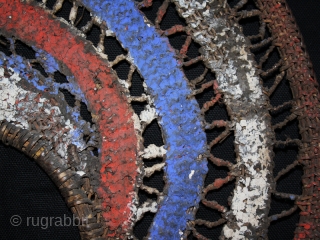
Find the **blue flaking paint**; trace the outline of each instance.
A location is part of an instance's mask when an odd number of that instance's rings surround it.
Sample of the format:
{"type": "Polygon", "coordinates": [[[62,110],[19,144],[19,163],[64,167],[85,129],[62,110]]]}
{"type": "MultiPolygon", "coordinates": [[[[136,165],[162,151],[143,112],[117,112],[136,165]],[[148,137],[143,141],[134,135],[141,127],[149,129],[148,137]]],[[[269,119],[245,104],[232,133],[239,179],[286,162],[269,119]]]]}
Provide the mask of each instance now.
{"type": "MultiPolygon", "coordinates": [[[[72,94],[75,96],[75,99],[82,101],[87,104],[86,98],[80,88],[76,83],[73,77],[67,76],[68,83],[59,83],[55,82],[53,78],[50,77],[44,78],[44,83],[39,83],[38,77],[33,77],[33,75],[37,76],[38,71],[31,67],[30,63],[24,62],[22,57],[18,55],[14,56],[12,55],[11,57],[7,57],[8,64],[14,69],[18,67],[20,73],[23,78],[28,79],[26,80],[40,91],[48,91],[48,93],[55,95],[59,93],[59,88],[68,90],[72,94]]],[[[49,54],[42,50],[32,47],[36,52],[36,56],[47,73],[53,74],[54,72],[59,71],[59,66],[55,59],[49,54]]]]}
{"type": "Polygon", "coordinates": [[[59,70],[59,66],[56,60],[49,54],[45,51],[34,46],[32,46],[33,50],[37,53],[35,54],[36,58],[43,64],[41,64],[46,72],[46,73],[50,73],[52,74],[57,71],[59,70]]]}
{"type": "Polygon", "coordinates": [[[168,194],[164,199],[156,216],[150,231],[150,239],[180,239],[179,231],[185,230],[187,221],[194,219],[194,214],[187,211],[190,207],[197,207],[200,199],[201,188],[208,169],[206,159],[196,160],[198,156],[206,152],[206,136],[201,126],[200,120],[200,108],[194,99],[186,99],[191,92],[180,68],[181,64],[175,58],[174,52],[166,38],[160,37],[153,26],[148,26],[132,1],[124,0],[113,1],[109,0],[82,0],[83,4],[91,10],[93,14],[106,21],[108,28],[112,30],[124,47],[128,49],[147,85],[149,93],[153,96],[156,109],[161,118],[160,123],[164,132],[167,152],[165,169],[167,180],[167,188],[168,194]],[[188,174],[193,175],[190,180],[188,174]],[[194,175],[190,174],[193,169],[194,175]]]}
{"type": "MultiPolygon", "coordinates": [[[[3,66],[5,64],[8,69],[12,68],[11,69],[30,84],[40,91],[43,91],[47,89],[56,89],[53,91],[48,92],[54,95],[58,94],[59,83],[57,83],[50,77],[44,79],[44,83],[40,84],[39,81],[39,77],[40,73],[36,70],[31,67],[28,61],[23,59],[21,56],[17,55],[6,56],[4,53],[0,52],[0,66],[3,66]]],[[[86,144],[84,143],[83,138],[84,133],[82,129],[87,122],[83,120],[80,116],[80,111],[79,107],[72,108],[67,105],[65,110],[70,114],[72,118],[72,122],[77,127],[72,132],[72,143],[82,150],[86,144]]],[[[87,127],[91,133],[94,132],[94,129],[87,127]]]]}
{"type": "MultiPolygon", "coordinates": [[[[50,82],[50,84],[53,88],[52,93],[57,94],[59,88],[65,89],[75,96],[75,99],[82,101],[86,104],[87,104],[87,102],[83,92],[82,92],[80,88],[76,82],[73,76],[67,76],[67,79],[69,83],[64,83],[50,82]]],[[[60,71],[60,68],[58,63],[55,59],[55,58],[45,51],[36,47],[32,47],[36,53],[35,55],[37,59],[41,64],[46,72],[46,73],[50,74],[54,74],[56,71],[60,71]]]]}

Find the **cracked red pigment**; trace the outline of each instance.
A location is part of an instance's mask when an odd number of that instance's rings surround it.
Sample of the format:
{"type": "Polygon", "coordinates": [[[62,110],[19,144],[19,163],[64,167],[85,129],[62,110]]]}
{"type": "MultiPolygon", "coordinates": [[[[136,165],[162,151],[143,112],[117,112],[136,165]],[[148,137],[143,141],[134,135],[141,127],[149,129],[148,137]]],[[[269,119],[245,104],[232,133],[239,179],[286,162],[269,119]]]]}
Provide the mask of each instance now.
{"type": "Polygon", "coordinates": [[[129,226],[129,220],[132,213],[130,208],[134,195],[134,185],[137,174],[137,166],[136,162],[137,152],[137,138],[135,134],[131,110],[114,74],[108,66],[106,61],[96,54],[91,44],[73,32],[63,23],[56,20],[41,8],[31,4],[23,3],[18,0],[0,0],[0,28],[6,35],[15,37],[46,51],[66,66],[75,77],[88,102],[88,106],[92,113],[101,134],[100,158],[101,162],[101,181],[99,193],[103,200],[103,216],[109,228],[109,236],[122,235],[129,226]]]}

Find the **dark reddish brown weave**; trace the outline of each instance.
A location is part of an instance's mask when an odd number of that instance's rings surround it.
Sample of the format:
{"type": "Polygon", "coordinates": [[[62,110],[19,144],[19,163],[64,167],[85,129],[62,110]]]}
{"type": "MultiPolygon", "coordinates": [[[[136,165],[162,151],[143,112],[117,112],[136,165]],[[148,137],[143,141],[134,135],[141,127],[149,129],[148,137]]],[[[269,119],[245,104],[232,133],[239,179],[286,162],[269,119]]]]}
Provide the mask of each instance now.
{"type": "Polygon", "coordinates": [[[316,239],[320,238],[319,209],[320,185],[320,179],[318,171],[319,165],[319,137],[320,133],[319,116],[320,114],[318,85],[313,72],[309,57],[305,50],[299,31],[291,12],[284,0],[279,1],[273,0],[256,0],[261,11],[264,22],[269,23],[269,28],[274,38],[273,44],[279,48],[284,67],[283,68],[286,72],[287,78],[290,82],[293,96],[296,106],[292,111],[298,116],[302,144],[300,145],[299,162],[304,166],[303,185],[303,191],[302,195],[296,203],[301,210],[300,215],[300,220],[295,232],[295,239],[316,239]]]}

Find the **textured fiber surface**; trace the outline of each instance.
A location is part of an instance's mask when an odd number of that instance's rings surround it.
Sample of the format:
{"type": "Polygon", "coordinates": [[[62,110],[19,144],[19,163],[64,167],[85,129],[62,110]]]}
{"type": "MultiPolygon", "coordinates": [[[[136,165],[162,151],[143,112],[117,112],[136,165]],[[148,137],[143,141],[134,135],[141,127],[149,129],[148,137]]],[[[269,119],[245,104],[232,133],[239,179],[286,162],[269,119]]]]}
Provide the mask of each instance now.
{"type": "Polygon", "coordinates": [[[289,80],[296,109],[292,110],[299,120],[299,126],[301,137],[301,144],[299,147],[299,153],[298,160],[304,168],[304,174],[302,178],[303,188],[302,195],[295,204],[301,209],[300,216],[300,220],[295,232],[295,239],[316,239],[320,237],[318,218],[319,199],[320,193],[319,191],[320,181],[318,170],[319,158],[318,154],[319,150],[320,134],[319,121],[320,111],[319,106],[320,102],[319,85],[315,78],[308,54],[304,52],[304,44],[300,36],[291,13],[288,9],[285,1],[281,1],[267,0],[263,1],[259,0],[258,5],[262,12],[262,17],[265,21],[271,19],[270,30],[275,38],[274,44],[280,46],[279,51],[283,61],[283,65],[287,66],[286,77],[289,80]]]}
{"type": "Polygon", "coordinates": [[[87,99],[89,108],[94,115],[99,115],[98,125],[102,140],[100,153],[102,178],[99,193],[104,199],[103,206],[105,210],[103,213],[104,217],[108,220],[107,225],[113,230],[120,228],[126,229],[131,213],[130,209],[130,205],[133,195],[129,193],[134,192],[134,182],[136,178],[136,157],[137,141],[133,126],[132,113],[129,109],[125,96],[121,94],[117,85],[117,80],[108,67],[105,61],[95,54],[93,49],[83,41],[78,41],[78,36],[64,28],[62,23],[57,22],[50,17],[43,9],[22,3],[19,1],[9,1],[1,0],[0,17],[0,27],[4,31],[28,42],[35,44],[35,46],[46,51],[56,58],[62,61],[76,78],[81,89],[84,92],[87,99]],[[105,101],[106,96],[114,101],[105,101]],[[131,176],[125,178],[122,176],[131,176]]]}
{"type": "Polygon", "coordinates": [[[255,65],[254,59],[248,48],[250,43],[241,32],[241,27],[233,18],[226,1],[207,0],[203,1],[180,0],[175,2],[178,11],[188,24],[193,40],[201,45],[201,51],[205,65],[215,73],[217,80],[217,87],[224,96],[224,101],[228,109],[230,120],[234,124],[235,148],[237,152],[237,163],[231,171],[231,175],[237,175],[236,181],[230,208],[225,217],[227,221],[222,234],[227,239],[236,239],[257,238],[266,236],[269,223],[268,214],[270,208],[271,192],[274,188],[272,169],[273,146],[274,134],[271,127],[271,118],[268,112],[268,100],[263,90],[258,71],[255,65]]]}
{"type": "Polygon", "coordinates": [[[200,116],[200,110],[195,99],[186,99],[191,92],[187,86],[187,82],[182,72],[179,68],[180,63],[175,59],[173,49],[169,47],[166,39],[159,36],[154,27],[149,27],[137,9],[133,1],[92,1],[86,0],[82,2],[96,15],[107,22],[107,26],[114,32],[119,40],[129,51],[137,67],[144,78],[150,93],[154,98],[154,103],[160,117],[165,136],[167,150],[165,171],[167,184],[166,189],[167,194],[162,202],[150,231],[150,238],[161,239],[169,236],[173,239],[179,239],[186,227],[186,221],[194,219],[194,213],[188,209],[198,206],[200,189],[207,171],[206,161],[202,155],[206,150],[206,139],[205,134],[201,127],[200,116]]]}
{"type": "MultiPolygon", "coordinates": [[[[3,232],[3,239],[79,239],[78,227],[58,227],[52,226],[45,229],[38,227],[28,227],[23,224],[18,227],[13,227],[9,222],[11,215],[20,214],[24,217],[31,216],[49,216],[60,217],[66,214],[71,217],[71,213],[66,206],[58,190],[43,171],[36,164],[14,149],[1,145],[0,149],[1,153],[0,169],[1,181],[0,187],[2,192],[0,210],[1,218],[0,228],[3,232]]],[[[320,2],[312,0],[297,1],[289,0],[288,4],[292,9],[305,40],[319,80],[320,49],[317,44],[320,40],[318,19],[320,2]]],[[[295,226],[298,221],[299,215],[297,211],[293,216],[272,222],[268,234],[269,239],[274,240],[282,239],[287,240],[292,239],[295,226]]],[[[301,194],[301,169],[293,171],[280,179],[277,187],[278,191],[301,194]]],[[[275,161],[275,174],[285,167],[287,162],[295,159],[295,149],[277,149],[275,161]]],[[[221,157],[227,159],[234,154],[230,148],[233,144],[231,137],[226,145],[221,145],[214,150],[221,157]]],[[[152,216],[148,215],[145,221],[142,221],[136,229],[135,236],[141,240],[146,235],[152,216]]],[[[274,199],[270,209],[272,214],[279,213],[292,205],[291,201],[282,201],[274,199]]],[[[226,118],[223,106],[219,105],[207,113],[206,118],[213,119],[226,118]]],[[[215,191],[210,198],[220,201],[226,202],[231,190],[232,185],[227,190],[215,191]]],[[[221,227],[213,231],[201,225],[202,234],[211,239],[218,239],[221,232],[221,227]]],[[[164,20],[166,25],[179,24],[172,5],[164,20]]],[[[214,173],[207,177],[206,182],[212,182],[215,177],[225,174],[223,169],[214,167],[209,163],[209,167],[214,173]]],[[[290,93],[279,91],[274,94],[272,101],[279,105],[290,93]]],[[[293,139],[299,134],[297,128],[294,124],[282,131],[293,139]]],[[[144,142],[146,145],[156,142],[154,128],[150,128],[144,142]]],[[[214,216],[215,212],[204,209],[196,215],[202,218],[209,220],[214,216]]],[[[70,2],[65,1],[64,8],[58,12],[58,16],[68,19],[69,13],[66,8],[70,2]]],[[[196,98],[200,105],[209,100],[211,96],[208,92],[196,98]]],[[[154,7],[150,9],[142,9],[149,15],[153,16],[158,9],[154,7]]],[[[187,69],[186,74],[191,79],[198,77],[194,71],[187,69]]],[[[91,31],[90,39],[99,38],[100,32],[91,31]]],[[[116,51],[117,45],[109,44],[109,51],[116,51]]],[[[250,34],[255,31],[255,27],[246,27],[250,34]]],[[[272,59],[267,62],[269,66],[275,65],[276,61],[272,59]]],[[[174,40],[181,41],[181,46],[184,41],[183,37],[175,37],[174,40]]],[[[140,93],[138,88],[135,84],[131,91],[140,93]]],[[[27,52],[20,47],[20,52],[29,57],[27,52]]],[[[193,49],[188,53],[197,55],[197,49],[193,49]]],[[[154,181],[152,186],[161,185],[159,181],[154,181]]],[[[160,1],[155,0],[153,5],[158,6],[160,1]]],[[[83,19],[91,15],[85,13],[83,19]]],[[[7,50],[0,45],[1,51],[7,50]]],[[[48,0],[49,4],[56,1],[48,0]]],[[[123,70],[119,68],[117,72],[123,70]]]]}
{"type": "Polygon", "coordinates": [[[38,128],[43,130],[48,129],[48,125],[51,125],[50,133],[46,134],[47,140],[55,141],[59,155],[63,158],[67,158],[67,145],[72,144],[78,147],[79,151],[83,151],[87,146],[83,138],[85,132],[94,132],[87,126],[85,121],[79,118],[80,113],[76,109],[72,109],[68,106],[61,103],[56,106],[55,101],[51,100],[53,96],[56,96],[59,102],[61,97],[57,91],[52,92],[48,91],[53,80],[51,77],[45,78],[37,71],[29,67],[28,61],[24,61],[22,57],[13,55],[9,57],[0,52],[0,69],[10,69],[11,75],[10,79],[1,76],[1,95],[0,120],[5,120],[13,122],[18,126],[28,129],[32,129],[31,124],[36,118],[39,122],[38,128]],[[68,113],[69,116],[63,116],[63,113],[68,113]],[[40,86],[40,82],[46,82],[40,86]],[[30,87],[31,84],[35,89],[30,87]]]}

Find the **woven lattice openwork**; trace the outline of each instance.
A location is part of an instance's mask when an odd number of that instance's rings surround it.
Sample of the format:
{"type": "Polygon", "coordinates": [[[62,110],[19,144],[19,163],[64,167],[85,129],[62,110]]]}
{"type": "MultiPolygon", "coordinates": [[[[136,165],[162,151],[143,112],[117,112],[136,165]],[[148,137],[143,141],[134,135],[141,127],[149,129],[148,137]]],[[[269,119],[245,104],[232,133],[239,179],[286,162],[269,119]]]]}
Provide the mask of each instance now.
{"type": "Polygon", "coordinates": [[[0,13],[1,54],[1,139],[4,144],[17,148],[36,161],[57,185],[73,213],[83,220],[79,228],[82,239],[147,238],[154,239],[209,239],[218,235],[223,239],[267,239],[270,223],[299,214],[301,219],[294,234],[296,239],[314,239],[318,238],[317,213],[317,196],[318,110],[318,86],[300,34],[286,2],[266,0],[228,2],[223,0],[199,1],[188,0],[140,1],[42,1],[2,1],[0,13]],[[279,183],[283,177],[303,165],[302,195],[279,190],[279,183]],[[297,157],[290,160],[282,170],[277,169],[280,149],[299,151],[297,157]],[[278,213],[272,207],[278,200],[290,203],[288,208],[278,213]],[[280,93],[286,86],[291,99],[277,100],[273,96],[280,93]],[[246,28],[252,21],[260,26],[255,34],[247,34],[246,28]],[[287,134],[296,124],[300,133],[287,134]],[[170,15],[176,22],[173,26],[165,20],[170,15]],[[23,46],[24,53],[19,53],[19,46],[23,46]],[[142,224],[147,225],[148,232],[143,230],[142,224]]]}

